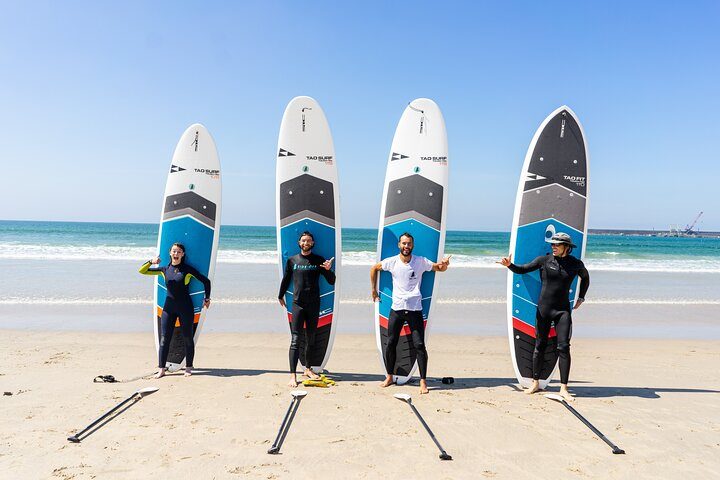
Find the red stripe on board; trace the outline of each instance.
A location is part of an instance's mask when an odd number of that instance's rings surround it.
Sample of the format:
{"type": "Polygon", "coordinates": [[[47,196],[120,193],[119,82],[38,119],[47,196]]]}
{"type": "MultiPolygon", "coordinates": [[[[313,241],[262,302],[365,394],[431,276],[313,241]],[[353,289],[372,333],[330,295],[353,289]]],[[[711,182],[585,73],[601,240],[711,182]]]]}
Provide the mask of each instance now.
{"type": "Polygon", "coordinates": [[[530,337],[535,338],[535,328],[522,321],[515,317],[513,317],[513,328],[522,332],[527,335],[532,336],[530,337]]]}
{"type": "MultiPolygon", "coordinates": [[[[404,325],[401,331],[400,337],[401,336],[406,336],[411,334],[411,331],[408,325],[404,325]]],[[[423,325],[426,330],[427,327],[427,320],[424,320],[424,325],[423,325]]]]}
{"type": "Polygon", "coordinates": [[[332,323],[333,318],[333,314],[331,313],[326,315],[319,318],[318,323],[318,328],[323,327],[332,323]]]}
{"type": "MultiPolygon", "coordinates": [[[[513,316],[513,328],[522,332],[534,338],[536,337],[535,332],[535,327],[528,324],[513,316]]],[[[551,327],[548,338],[551,338],[557,336],[555,328],[551,327]]]]}
{"type": "MultiPolygon", "coordinates": [[[[379,315],[379,325],[387,330],[388,328],[388,320],[385,316],[379,315]]],[[[410,328],[406,325],[404,325],[401,331],[400,336],[404,336],[412,334],[411,333],[410,328]]],[[[427,320],[424,320],[424,327],[427,328],[427,320]]]]}
{"type": "MultiPolygon", "coordinates": [[[[319,318],[317,327],[319,328],[328,325],[332,323],[333,315],[334,314],[330,313],[319,318]]],[[[292,323],[292,314],[291,312],[287,312],[288,320],[289,323],[292,323]]],[[[303,328],[306,328],[306,325],[304,323],[303,328]]]]}

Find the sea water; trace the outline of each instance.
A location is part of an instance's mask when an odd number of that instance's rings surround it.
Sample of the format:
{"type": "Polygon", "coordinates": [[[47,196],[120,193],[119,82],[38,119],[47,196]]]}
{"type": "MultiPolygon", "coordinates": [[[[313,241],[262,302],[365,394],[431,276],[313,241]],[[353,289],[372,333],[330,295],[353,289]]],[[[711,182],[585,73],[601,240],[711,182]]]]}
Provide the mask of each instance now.
{"type": "MultiPolygon", "coordinates": [[[[0,221],[0,316],[6,328],[62,326],[68,328],[99,328],[74,320],[88,311],[98,316],[125,309],[129,324],[143,330],[146,319],[152,300],[152,280],[136,273],[140,265],[156,255],[158,224],[47,222],[0,221]],[[58,312],[66,312],[62,321],[47,320],[58,312]]],[[[617,313],[636,311],[639,319],[647,312],[696,312],[696,321],[708,308],[712,317],[720,308],[720,238],[671,238],[644,236],[590,234],[588,238],[585,262],[592,278],[586,306],[597,309],[602,305],[617,313]]],[[[277,300],[279,270],[274,226],[222,226],[212,298],[217,307],[207,318],[216,319],[205,326],[211,329],[222,325],[222,330],[286,331],[287,326],[276,323],[280,316],[277,300]]],[[[438,276],[440,282],[436,291],[436,311],[447,317],[433,329],[450,332],[490,332],[503,334],[507,270],[494,262],[508,253],[510,235],[506,232],[448,231],[445,252],[452,255],[450,270],[438,276]],[[481,323],[492,327],[473,328],[481,323]]],[[[341,315],[346,319],[352,317],[356,325],[348,331],[372,332],[372,304],[370,300],[369,268],[375,261],[377,229],[343,229],[343,249],[340,281],[341,315]]],[[[667,313],[669,321],[679,314],[667,313]]],[[[720,325],[720,320],[706,320],[720,325]]]]}

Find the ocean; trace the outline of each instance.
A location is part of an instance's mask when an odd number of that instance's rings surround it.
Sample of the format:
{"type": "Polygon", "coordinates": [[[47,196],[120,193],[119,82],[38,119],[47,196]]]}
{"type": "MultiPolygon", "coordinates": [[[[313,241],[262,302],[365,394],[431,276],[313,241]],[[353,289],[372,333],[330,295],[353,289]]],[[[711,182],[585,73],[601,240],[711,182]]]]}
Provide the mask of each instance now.
{"type": "MultiPolygon", "coordinates": [[[[0,221],[0,260],[52,261],[65,260],[143,261],[155,255],[158,224],[51,222],[0,221]]],[[[588,237],[586,260],[589,269],[596,271],[653,272],[664,273],[720,273],[720,238],[631,236],[625,235],[592,235],[588,237]]],[[[277,263],[275,228],[262,226],[222,226],[219,245],[218,264],[273,264],[277,263]]],[[[445,252],[452,255],[453,266],[460,268],[496,268],[495,261],[508,252],[510,234],[506,232],[447,231],[445,252]]],[[[370,265],[375,261],[377,229],[345,228],[343,232],[343,265],[370,265]]]]}
{"type": "MultiPolygon", "coordinates": [[[[0,321],[3,328],[13,328],[139,331],[148,330],[152,298],[152,280],[137,273],[138,266],[156,254],[157,224],[0,221],[0,321]]],[[[586,261],[592,281],[583,313],[594,322],[594,334],[605,337],[620,328],[625,336],[660,335],[708,337],[702,329],[712,329],[712,337],[720,337],[720,323],[716,319],[720,303],[720,238],[673,238],[601,234],[588,236],[586,261]],[[652,329],[632,327],[653,320],[652,329]],[[689,331],[687,321],[696,325],[689,331]]],[[[287,331],[276,299],[279,280],[274,227],[222,226],[212,298],[214,307],[208,314],[207,331],[287,331]]],[[[435,312],[444,319],[432,328],[443,333],[504,334],[507,270],[494,262],[509,251],[509,232],[448,231],[445,252],[452,255],[451,268],[438,277],[435,312]]],[[[375,261],[376,229],[343,229],[343,251],[340,278],[341,332],[372,333],[372,304],[370,300],[369,267],[375,261]]]]}

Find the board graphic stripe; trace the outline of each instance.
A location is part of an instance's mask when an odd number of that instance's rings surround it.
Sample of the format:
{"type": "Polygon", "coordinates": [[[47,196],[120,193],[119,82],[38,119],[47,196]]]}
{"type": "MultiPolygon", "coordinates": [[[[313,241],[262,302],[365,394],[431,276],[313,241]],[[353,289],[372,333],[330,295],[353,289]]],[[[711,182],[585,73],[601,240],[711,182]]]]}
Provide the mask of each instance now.
{"type": "Polygon", "coordinates": [[[177,194],[170,195],[165,199],[164,212],[165,215],[177,210],[188,208],[197,212],[210,220],[214,223],[216,218],[217,208],[216,204],[193,191],[188,191],[177,194]]]}
{"type": "Polygon", "coordinates": [[[281,227],[286,227],[298,222],[305,220],[310,220],[327,226],[333,228],[335,227],[335,220],[331,218],[323,216],[317,213],[310,210],[305,210],[281,219],[281,227]]]}

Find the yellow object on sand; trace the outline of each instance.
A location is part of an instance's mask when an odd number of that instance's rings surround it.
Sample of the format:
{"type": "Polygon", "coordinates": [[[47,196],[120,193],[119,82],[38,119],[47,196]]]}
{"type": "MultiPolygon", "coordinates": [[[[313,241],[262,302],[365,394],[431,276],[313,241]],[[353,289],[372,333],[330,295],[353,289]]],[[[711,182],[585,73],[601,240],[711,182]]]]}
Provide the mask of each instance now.
{"type": "Polygon", "coordinates": [[[314,387],[327,388],[336,384],[335,381],[327,377],[323,373],[319,379],[308,379],[303,381],[302,384],[305,386],[314,387]]]}

